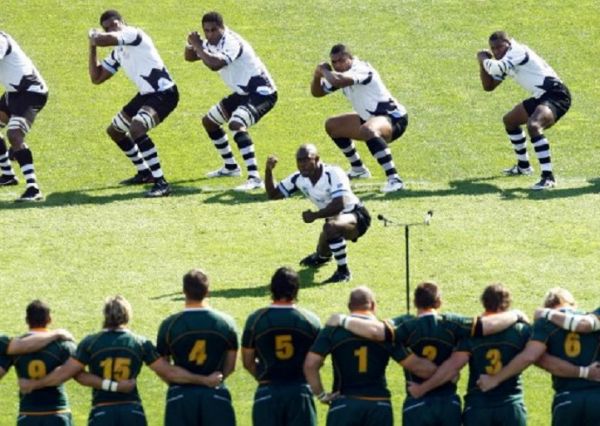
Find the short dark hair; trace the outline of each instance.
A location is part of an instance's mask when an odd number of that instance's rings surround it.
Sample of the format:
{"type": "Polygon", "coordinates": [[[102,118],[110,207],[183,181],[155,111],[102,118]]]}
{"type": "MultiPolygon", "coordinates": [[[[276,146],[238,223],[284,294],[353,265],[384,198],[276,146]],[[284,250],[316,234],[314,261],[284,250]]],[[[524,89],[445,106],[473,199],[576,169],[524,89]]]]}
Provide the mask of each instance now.
{"type": "Polygon", "coordinates": [[[414,292],[414,303],[417,308],[422,309],[437,309],[441,304],[441,293],[438,288],[436,284],[432,282],[423,282],[417,286],[414,292]]]}
{"type": "Polygon", "coordinates": [[[296,299],[299,291],[300,283],[298,274],[294,269],[287,267],[281,267],[276,270],[271,279],[270,288],[273,300],[283,300],[292,301],[296,299]]]}
{"type": "Polygon", "coordinates": [[[43,328],[47,326],[51,321],[49,305],[39,300],[34,300],[30,302],[26,309],[26,321],[30,328],[43,328]]]}
{"type": "Polygon", "coordinates": [[[350,51],[346,45],[339,43],[337,44],[336,44],[331,48],[330,55],[339,54],[344,54],[349,56],[353,56],[352,55],[350,51]]]}
{"type": "Polygon", "coordinates": [[[489,38],[489,42],[502,41],[506,41],[504,42],[510,43],[510,38],[507,32],[503,31],[495,31],[495,32],[491,34],[489,38]]]}
{"type": "Polygon", "coordinates": [[[100,25],[107,20],[112,19],[116,19],[120,21],[124,21],[121,15],[118,11],[114,10],[105,10],[100,17],[100,22],[99,20],[100,25]]]}
{"type": "Polygon", "coordinates": [[[491,284],[485,288],[481,296],[481,301],[486,311],[491,312],[502,312],[508,310],[512,302],[509,290],[501,284],[491,284]]]}
{"type": "Polygon", "coordinates": [[[186,297],[191,300],[201,302],[207,296],[209,287],[209,278],[201,269],[192,269],[183,276],[183,291],[186,297]]]}
{"type": "Polygon", "coordinates": [[[215,11],[211,11],[203,15],[201,23],[204,24],[210,22],[215,23],[220,28],[224,28],[224,23],[223,18],[221,14],[215,11]]]}

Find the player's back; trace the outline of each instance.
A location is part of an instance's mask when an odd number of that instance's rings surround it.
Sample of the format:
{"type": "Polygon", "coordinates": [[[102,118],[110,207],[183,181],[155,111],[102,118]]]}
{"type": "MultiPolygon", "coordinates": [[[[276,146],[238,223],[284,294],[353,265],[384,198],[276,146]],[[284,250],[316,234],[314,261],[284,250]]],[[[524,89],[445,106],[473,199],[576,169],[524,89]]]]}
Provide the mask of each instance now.
{"type": "MultiPolygon", "coordinates": [[[[472,318],[463,317],[458,315],[448,314],[441,315],[437,314],[426,314],[410,319],[393,321],[397,326],[395,330],[395,343],[403,345],[411,349],[416,355],[426,358],[439,366],[450,357],[458,342],[462,339],[469,337],[473,321],[472,318]]],[[[456,383],[449,382],[428,393],[429,396],[434,396],[452,394],[456,392],[456,383]]],[[[405,370],[406,381],[421,383],[423,379],[405,370]]]]}
{"type": "MultiPolygon", "coordinates": [[[[90,335],[83,339],[78,346],[76,354],[74,358],[83,364],[88,366],[88,371],[93,374],[109,380],[117,381],[135,379],[139,374],[144,363],[149,364],[153,363],[159,356],[153,345],[148,339],[137,335],[126,329],[107,329],[95,334],[90,335]]],[[[123,402],[141,402],[137,387],[130,393],[109,392],[93,388],[93,404],[123,402]]]]}
{"type": "MultiPolygon", "coordinates": [[[[39,379],[44,377],[63,364],[75,353],[75,344],[70,341],[54,341],[39,351],[14,357],[13,364],[19,378],[34,379],[39,379]]],[[[20,394],[20,413],[53,412],[63,410],[68,408],[68,400],[63,384],[56,387],[47,387],[36,390],[28,394],[20,394]]]]}
{"type": "Polygon", "coordinates": [[[170,356],[175,364],[184,368],[196,374],[208,375],[215,371],[222,371],[227,351],[232,350],[237,350],[237,338],[234,322],[229,316],[209,308],[200,308],[196,309],[187,309],[168,318],[161,324],[157,340],[157,348],[159,353],[164,356],[170,356]]]}
{"type": "Polygon", "coordinates": [[[376,342],[361,338],[342,328],[325,327],[319,335],[312,350],[317,353],[325,354],[331,352],[334,374],[334,381],[333,390],[338,391],[345,396],[361,398],[389,398],[390,394],[385,376],[385,371],[394,348],[389,344],[376,342]]]}
{"type": "Polygon", "coordinates": [[[497,373],[522,351],[527,343],[531,334],[531,327],[523,323],[517,323],[507,329],[499,333],[487,336],[467,339],[460,343],[458,350],[470,352],[469,369],[469,382],[465,399],[467,403],[479,402],[488,405],[499,405],[517,400],[523,400],[523,389],[521,376],[517,375],[503,382],[497,387],[485,393],[481,392],[476,383],[481,374],[493,375],[497,373]]]}
{"type": "MultiPolygon", "coordinates": [[[[588,333],[578,333],[565,330],[555,325],[546,319],[541,318],[535,321],[533,329],[532,340],[536,340],[545,342],[547,347],[547,353],[576,365],[585,366],[599,360],[600,348],[600,332],[588,333]]],[[[552,375],[553,387],[557,393],[564,392],[587,390],[600,391],[600,382],[576,378],[563,378],[552,375]]]]}
{"type": "Polygon", "coordinates": [[[243,346],[255,349],[256,356],[259,361],[257,365],[257,380],[262,383],[266,382],[275,384],[296,382],[301,384],[306,381],[303,372],[303,365],[305,357],[319,332],[320,326],[318,318],[311,312],[291,306],[273,306],[259,310],[252,314],[247,321],[242,341],[243,346]]]}

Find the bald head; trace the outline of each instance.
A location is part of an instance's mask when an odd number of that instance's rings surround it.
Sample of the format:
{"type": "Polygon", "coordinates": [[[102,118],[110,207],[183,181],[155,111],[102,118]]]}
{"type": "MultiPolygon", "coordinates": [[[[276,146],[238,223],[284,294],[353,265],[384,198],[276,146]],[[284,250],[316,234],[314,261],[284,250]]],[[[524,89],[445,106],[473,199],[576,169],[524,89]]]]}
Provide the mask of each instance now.
{"type": "Polygon", "coordinates": [[[367,311],[374,311],[375,307],[375,296],[371,289],[365,286],[361,286],[354,289],[350,294],[348,305],[350,311],[362,310],[367,311]]]}
{"type": "Polygon", "coordinates": [[[318,152],[316,146],[313,144],[302,144],[298,149],[296,154],[296,158],[297,160],[301,159],[310,158],[317,158],[318,156],[318,152]]]}

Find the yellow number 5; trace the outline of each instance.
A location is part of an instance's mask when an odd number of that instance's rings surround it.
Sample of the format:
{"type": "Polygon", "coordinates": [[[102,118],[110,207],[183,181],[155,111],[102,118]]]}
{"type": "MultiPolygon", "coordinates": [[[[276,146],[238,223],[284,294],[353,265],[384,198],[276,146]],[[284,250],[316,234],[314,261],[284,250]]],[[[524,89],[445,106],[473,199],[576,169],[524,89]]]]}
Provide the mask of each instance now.
{"type": "Polygon", "coordinates": [[[277,358],[282,360],[286,360],[291,358],[294,354],[294,349],[292,341],[292,336],[288,334],[286,335],[275,335],[275,353],[277,358]]]}

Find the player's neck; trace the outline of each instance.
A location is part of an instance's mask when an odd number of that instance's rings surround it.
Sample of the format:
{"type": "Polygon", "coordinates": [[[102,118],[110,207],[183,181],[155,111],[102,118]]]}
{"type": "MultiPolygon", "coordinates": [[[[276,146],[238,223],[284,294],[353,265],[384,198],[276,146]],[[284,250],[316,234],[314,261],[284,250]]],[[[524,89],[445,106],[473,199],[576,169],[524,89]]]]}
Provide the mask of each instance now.
{"type": "Polygon", "coordinates": [[[294,301],[292,300],[293,301],[282,299],[272,300],[272,305],[277,306],[292,306],[294,305],[294,301]]]}
{"type": "Polygon", "coordinates": [[[50,330],[46,327],[31,327],[30,326],[29,331],[34,332],[47,332],[50,330]]]}
{"type": "Polygon", "coordinates": [[[350,313],[353,315],[358,315],[371,317],[375,317],[375,315],[373,311],[365,310],[352,310],[350,313]]]}
{"type": "Polygon", "coordinates": [[[418,309],[417,311],[417,315],[420,316],[429,315],[433,315],[437,314],[437,310],[433,308],[428,308],[424,309],[418,309]]]}
{"type": "Polygon", "coordinates": [[[210,306],[209,305],[208,301],[204,300],[200,302],[192,301],[186,301],[185,304],[185,308],[188,309],[208,308],[210,306]]]}

